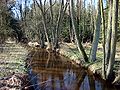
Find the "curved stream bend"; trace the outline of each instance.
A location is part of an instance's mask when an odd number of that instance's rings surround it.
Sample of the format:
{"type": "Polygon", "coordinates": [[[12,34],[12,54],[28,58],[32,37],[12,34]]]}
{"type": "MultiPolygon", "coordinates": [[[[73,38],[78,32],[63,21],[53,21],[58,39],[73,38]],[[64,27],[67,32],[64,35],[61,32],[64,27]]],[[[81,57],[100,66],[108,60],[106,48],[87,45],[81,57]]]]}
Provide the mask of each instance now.
{"type": "Polygon", "coordinates": [[[111,86],[107,86],[106,84],[101,82],[100,80],[96,79],[95,78],[95,77],[88,74],[85,71],[82,67],[79,67],[69,62],[69,59],[66,58],[62,56],[56,55],[56,54],[46,50],[42,49],[37,49],[39,50],[33,50],[29,55],[31,56],[28,64],[30,65],[29,70],[29,72],[30,80],[33,85],[35,90],[105,90],[117,90],[116,88],[111,86]]]}

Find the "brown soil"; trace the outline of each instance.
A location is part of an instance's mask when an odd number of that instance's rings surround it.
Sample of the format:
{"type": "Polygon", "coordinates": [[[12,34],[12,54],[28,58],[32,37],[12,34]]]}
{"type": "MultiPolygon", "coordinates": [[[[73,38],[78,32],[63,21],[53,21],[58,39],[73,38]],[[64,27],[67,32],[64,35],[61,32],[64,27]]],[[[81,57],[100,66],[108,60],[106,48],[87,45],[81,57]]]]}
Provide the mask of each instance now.
{"type": "Polygon", "coordinates": [[[13,75],[5,77],[1,79],[0,80],[0,90],[33,90],[31,89],[32,87],[29,88],[30,84],[30,83],[28,79],[28,75],[24,74],[13,74],[13,75]]]}
{"type": "Polygon", "coordinates": [[[21,45],[14,42],[8,42],[8,43],[0,45],[0,90],[30,90],[31,86],[30,88],[25,88],[28,87],[30,84],[28,78],[28,74],[27,76],[25,69],[26,71],[25,66],[25,60],[27,57],[28,51],[23,47],[21,45]]]}

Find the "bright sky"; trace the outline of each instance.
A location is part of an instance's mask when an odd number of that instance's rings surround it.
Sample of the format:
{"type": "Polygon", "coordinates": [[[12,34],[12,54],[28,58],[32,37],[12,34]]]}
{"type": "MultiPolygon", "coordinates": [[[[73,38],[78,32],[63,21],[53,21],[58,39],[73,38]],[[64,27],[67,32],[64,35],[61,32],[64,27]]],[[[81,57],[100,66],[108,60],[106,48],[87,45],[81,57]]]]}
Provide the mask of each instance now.
{"type": "MultiPolygon", "coordinates": [[[[25,0],[16,0],[16,5],[21,4],[22,4],[22,8],[24,9],[25,4],[25,0]]],[[[30,7],[33,2],[33,0],[27,0],[28,4],[27,6],[30,7]]],[[[19,10],[15,8],[13,9],[16,9],[12,11],[15,13],[15,16],[20,16],[16,14],[16,12],[19,13],[19,10]]],[[[95,7],[97,7],[97,4],[98,0],[92,0],[93,3],[95,4],[95,7]]],[[[92,1],[91,0],[86,0],[86,4],[90,3],[92,1]]],[[[105,1],[107,0],[103,0],[104,2],[104,7],[105,5],[105,1]]],[[[46,0],[46,2],[49,2],[49,0],[46,0]]],[[[44,0],[41,1],[44,3],[44,0]]],[[[73,0],[76,1],[78,0],[73,0]]],[[[54,1],[56,0],[52,0],[54,1]]],[[[65,1],[67,0],[63,0],[65,1]]],[[[38,1],[39,1],[40,0],[38,0],[38,1]]],[[[83,0],[83,1],[84,1],[85,0],[83,0]]]]}
{"type": "MultiPolygon", "coordinates": [[[[20,3],[19,4],[21,3],[24,9],[25,4],[25,0],[16,0],[16,4],[20,3]]],[[[92,1],[96,6],[97,5],[97,1],[99,0],[92,0],[92,1]],[[96,3],[94,3],[94,2],[95,2],[96,3]]],[[[33,3],[33,0],[27,0],[28,3],[31,4],[33,3]]],[[[85,0],[86,2],[86,4],[90,3],[91,1],[91,0],[85,0]]],[[[43,4],[45,0],[42,0],[43,4]]],[[[49,0],[46,0],[46,2],[49,2],[49,0]]],[[[78,0],[73,0],[76,2],[78,0]]],[[[67,1],[65,0],[64,0],[65,2],[67,1]]],[[[52,0],[54,1],[56,0],[52,0]]],[[[81,0],[83,1],[85,1],[83,0],[81,0]]],[[[38,0],[38,1],[39,1],[40,0],[38,0]]],[[[59,0],[59,1],[60,1],[61,0],[59,0]]],[[[29,5],[28,4],[28,6],[29,6],[29,5]]]]}

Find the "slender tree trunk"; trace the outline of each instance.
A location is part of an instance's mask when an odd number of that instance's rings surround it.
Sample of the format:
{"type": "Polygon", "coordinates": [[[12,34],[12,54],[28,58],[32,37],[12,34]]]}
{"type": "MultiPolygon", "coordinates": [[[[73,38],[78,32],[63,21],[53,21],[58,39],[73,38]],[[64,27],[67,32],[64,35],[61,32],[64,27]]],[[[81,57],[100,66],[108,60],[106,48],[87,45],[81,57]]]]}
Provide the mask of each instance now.
{"type": "Polygon", "coordinates": [[[78,0],[77,1],[77,19],[76,17],[77,23],[77,29],[79,34],[79,38],[81,42],[82,40],[82,34],[80,26],[80,18],[81,14],[80,16],[81,7],[81,0],[80,1],[78,0]]]}
{"type": "Polygon", "coordinates": [[[103,0],[100,0],[101,13],[102,23],[102,35],[103,41],[102,39],[103,43],[103,55],[102,68],[102,75],[104,79],[106,78],[105,65],[105,21],[104,17],[103,4],[103,0]]]}
{"type": "Polygon", "coordinates": [[[55,44],[54,49],[59,48],[59,43],[58,45],[59,40],[60,30],[60,25],[62,21],[66,10],[68,5],[68,4],[67,0],[65,6],[64,5],[64,0],[62,0],[61,3],[58,17],[57,24],[55,29],[56,31],[55,40],[55,44]]]}
{"type": "Polygon", "coordinates": [[[75,18],[73,12],[74,14],[74,9],[73,0],[70,0],[70,11],[72,23],[73,31],[74,29],[75,37],[76,41],[79,52],[81,52],[85,61],[88,62],[88,58],[86,53],[82,45],[79,37],[79,33],[76,25],[77,25],[74,19],[75,18]]]}
{"type": "MultiPolygon", "coordinates": [[[[50,24],[51,24],[51,28],[50,28],[52,32],[52,46],[54,46],[55,43],[54,42],[55,42],[55,29],[54,28],[56,28],[54,27],[54,23],[53,22],[54,22],[54,19],[53,19],[53,8],[52,8],[53,6],[52,6],[52,0],[49,0],[50,3],[50,18],[51,18],[51,23],[50,24]]],[[[53,48],[53,47],[52,47],[53,48]]]]}
{"type": "Polygon", "coordinates": [[[107,35],[106,39],[106,43],[105,48],[106,52],[105,56],[106,54],[105,59],[105,63],[107,66],[108,62],[108,61],[110,57],[110,53],[111,49],[110,51],[111,39],[111,35],[112,21],[112,4],[113,0],[109,0],[109,7],[108,18],[108,22],[107,31],[106,35],[107,35]]]}
{"type": "Polygon", "coordinates": [[[27,25],[26,19],[27,17],[27,8],[26,10],[27,4],[27,0],[25,0],[25,10],[24,21],[26,27],[27,25]]]}
{"type": "Polygon", "coordinates": [[[94,35],[93,40],[91,53],[90,58],[91,61],[95,61],[96,59],[96,54],[99,40],[100,35],[100,31],[101,21],[101,17],[100,4],[98,0],[98,10],[97,14],[96,27],[95,32],[94,30],[94,35]]]}
{"type": "MultiPolygon", "coordinates": [[[[84,6],[83,18],[84,18],[83,21],[83,32],[86,31],[87,27],[86,29],[86,10],[85,6],[86,2],[85,4],[86,0],[84,0],[84,4],[83,8],[84,6]]],[[[82,37],[82,41],[84,44],[84,37],[82,37]]]]}
{"type": "Polygon", "coordinates": [[[39,35],[40,33],[40,46],[41,48],[45,48],[45,40],[44,31],[43,33],[40,29],[39,31],[40,31],[39,35]]]}
{"type": "Polygon", "coordinates": [[[59,43],[58,45],[59,40],[58,42],[59,38],[59,34],[60,34],[59,28],[61,21],[63,12],[64,0],[62,0],[61,3],[60,7],[59,12],[57,23],[55,30],[56,30],[55,41],[55,49],[58,48],[59,48],[59,43]]]}
{"type": "Polygon", "coordinates": [[[117,35],[117,28],[118,24],[117,26],[118,22],[118,0],[113,0],[113,4],[112,13],[112,31],[111,44],[111,50],[109,63],[107,73],[107,79],[111,79],[113,71],[113,68],[115,60],[116,48],[117,37],[116,39],[117,35]]]}
{"type": "Polygon", "coordinates": [[[79,33],[79,25],[80,21],[79,23],[80,19],[80,11],[79,0],[77,0],[77,5],[76,3],[77,9],[77,14],[76,18],[77,22],[77,29],[79,33]]]}
{"type": "Polygon", "coordinates": [[[93,36],[94,26],[94,18],[93,14],[94,16],[93,11],[94,11],[93,8],[93,1],[91,0],[91,8],[92,12],[91,10],[91,15],[90,28],[91,32],[90,41],[92,43],[93,36]]]}
{"type": "Polygon", "coordinates": [[[72,23],[70,13],[70,4],[69,7],[69,17],[68,15],[69,19],[69,30],[70,40],[73,44],[74,40],[74,32],[72,27],[72,23]]]}

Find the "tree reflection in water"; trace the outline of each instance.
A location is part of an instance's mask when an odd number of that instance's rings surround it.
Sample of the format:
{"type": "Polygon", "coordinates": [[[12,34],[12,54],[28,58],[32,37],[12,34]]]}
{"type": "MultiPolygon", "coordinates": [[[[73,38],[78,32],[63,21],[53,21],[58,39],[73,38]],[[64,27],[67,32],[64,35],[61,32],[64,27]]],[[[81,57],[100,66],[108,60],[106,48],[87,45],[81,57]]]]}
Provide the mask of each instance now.
{"type": "MultiPolygon", "coordinates": [[[[51,51],[46,50],[42,49],[36,49],[38,50],[33,50],[31,53],[31,58],[29,62],[30,66],[31,69],[33,74],[32,74],[30,78],[32,82],[33,86],[37,82],[38,87],[36,88],[35,86],[35,90],[111,90],[106,88],[108,87],[104,87],[106,86],[98,80],[94,80],[96,79],[91,75],[87,74],[87,72],[81,67],[77,65],[71,63],[68,59],[64,57],[54,53],[51,51]],[[37,74],[37,80],[32,78],[37,74]]],[[[113,88],[112,88],[112,90],[117,90],[113,88]]]]}

